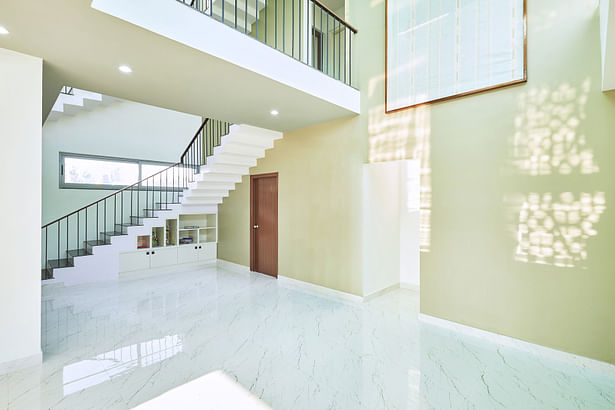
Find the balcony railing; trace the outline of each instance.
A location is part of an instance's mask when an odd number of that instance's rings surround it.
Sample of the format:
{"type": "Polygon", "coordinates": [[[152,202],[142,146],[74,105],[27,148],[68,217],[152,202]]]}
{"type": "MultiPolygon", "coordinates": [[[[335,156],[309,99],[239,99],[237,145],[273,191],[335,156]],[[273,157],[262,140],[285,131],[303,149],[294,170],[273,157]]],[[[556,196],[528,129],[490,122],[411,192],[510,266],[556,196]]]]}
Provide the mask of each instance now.
{"type": "Polygon", "coordinates": [[[352,56],[353,38],[358,31],[318,0],[175,0],[180,2],[294,58],[350,86],[355,84],[352,73],[352,56]]]}

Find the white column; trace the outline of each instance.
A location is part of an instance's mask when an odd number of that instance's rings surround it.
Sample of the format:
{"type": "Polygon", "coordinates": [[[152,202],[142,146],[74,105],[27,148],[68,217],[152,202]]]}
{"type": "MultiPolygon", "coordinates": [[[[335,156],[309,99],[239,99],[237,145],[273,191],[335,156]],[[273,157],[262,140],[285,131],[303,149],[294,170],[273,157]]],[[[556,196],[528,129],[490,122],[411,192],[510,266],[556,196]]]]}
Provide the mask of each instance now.
{"type": "Polygon", "coordinates": [[[5,49],[0,49],[0,106],[0,135],[2,139],[2,149],[0,153],[0,171],[6,196],[0,204],[1,224],[0,247],[3,257],[2,280],[0,290],[0,374],[41,363],[41,219],[42,79],[42,60],[5,49]]]}

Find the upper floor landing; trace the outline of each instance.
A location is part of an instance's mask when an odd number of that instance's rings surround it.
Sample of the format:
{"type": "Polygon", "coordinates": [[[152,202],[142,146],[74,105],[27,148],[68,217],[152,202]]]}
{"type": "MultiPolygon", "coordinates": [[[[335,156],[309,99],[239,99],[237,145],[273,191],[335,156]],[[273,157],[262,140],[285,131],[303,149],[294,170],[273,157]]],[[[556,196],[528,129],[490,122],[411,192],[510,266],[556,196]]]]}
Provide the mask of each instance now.
{"type": "Polygon", "coordinates": [[[52,2],[17,2],[3,8],[0,24],[8,29],[10,35],[0,36],[0,47],[44,58],[44,116],[50,111],[61,86],[66,84],[104,94],[197,115],[203,114],[233,122],[244,123],[275,130],[290,130],[353,115],[359,112],[360,100],[352,53],[356,30],[317,0],[92,0],[59,0],[52,2]],[[117,70],[122,65],[131,68],[130,74],[117,70]],[[278,110],[279,116],[269,115],[278,110]]]}

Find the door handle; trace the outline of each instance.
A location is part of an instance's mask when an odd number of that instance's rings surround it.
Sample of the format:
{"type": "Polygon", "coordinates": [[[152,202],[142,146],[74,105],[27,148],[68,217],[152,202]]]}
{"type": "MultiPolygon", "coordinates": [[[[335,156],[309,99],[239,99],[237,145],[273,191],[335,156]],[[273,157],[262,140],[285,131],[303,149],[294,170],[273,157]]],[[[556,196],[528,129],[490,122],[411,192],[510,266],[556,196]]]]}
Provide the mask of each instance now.
{"type": "Polygon", "coordinates": [[[254,226],[253,224],[253,229],[258,229],[259,227],[258,223],[257,225],[256,223],[254,226]]]}

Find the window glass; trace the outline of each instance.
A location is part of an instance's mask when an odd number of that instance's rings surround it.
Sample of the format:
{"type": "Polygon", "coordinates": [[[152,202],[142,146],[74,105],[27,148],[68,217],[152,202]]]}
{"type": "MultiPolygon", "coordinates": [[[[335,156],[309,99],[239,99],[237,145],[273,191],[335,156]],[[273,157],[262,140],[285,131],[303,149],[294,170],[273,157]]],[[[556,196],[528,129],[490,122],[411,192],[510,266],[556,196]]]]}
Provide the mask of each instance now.
{"type": "Polygon", "coordinates": [[[387,44],[386,103],[388,111],[414,106],[419,104],[520,82],[526,80],[525,41],[525,0],[439,0],[388,0],[387,5],[387,44]]]}
{"type": "Polygon", "coordinates": [[[114,186],[123,186],[130,185],[138,181],[139,175],[139,163],[74,157],[64,157],[64,184],[71,184],[101,185],[114,186]]]}

